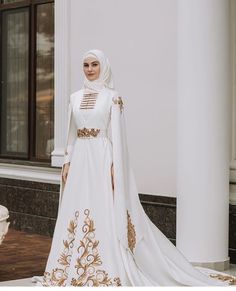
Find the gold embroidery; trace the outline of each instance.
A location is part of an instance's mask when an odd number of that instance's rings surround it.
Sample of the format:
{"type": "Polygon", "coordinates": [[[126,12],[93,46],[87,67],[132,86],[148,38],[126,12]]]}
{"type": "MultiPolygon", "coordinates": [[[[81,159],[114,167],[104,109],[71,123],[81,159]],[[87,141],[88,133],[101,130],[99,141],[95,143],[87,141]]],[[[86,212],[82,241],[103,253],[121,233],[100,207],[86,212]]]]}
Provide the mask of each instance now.
{"type": "Polygon", "coordinates": [[[114,98],[113,99],[114,104],[118,104],[120,108],[121,113],[124,107],[124,104],[122,98],[123,97],[118,96],[120,97],[114,98]]]}
{"type": "Polygon", "coordinates": [[[85,223],[82,230],[85,234],[81,241],[80,240],[80,245],[77,250],[79,255],[75,267],[77,270],[77,274],[79,275],[78,279],[73,278],[71,284],[74,286],[121,286],[119,278],[114,278],[112,283],[112,279],[108,277],[108,274],[104,270],[96,269],[98,266],[103,265],[97,248],[99,241],[95,239],[95,232],[94,234],[95,229],[93,220],[89,216],[90,212],[87,208],[84,212],[86,216],[84,222],[85,223]]]}
{"type": "Polygon", "coordinates": [[[227,275],[217,274],[210,274],[210,277],[218,279],[225,282],[228,281],[229,283],[229,285],[236,285],[236,277],[231,276],[227,275]]]}
{"type": "Polygon", "coordinates": [[[77,133],[78,137],[82,138],[87,137],[91,137],[89,136],[96,137],[100,131],[100,129],[91,128],[87,128],[83,127],[85,128],[79,129],[78,128],[77,133]]]}
{"type": "MultiPolygon", "coordinates": [[[[71,283],[72,286],[121,286],[121,281],[119,277],[115,277],[114,279],[109,278],[108,273],[98,268],[102,263],[100,256],[98,252],[98,248],[99,241],[95,239],[95,233],[94,221],[89,217],[90,211],[86,208],[84,212],[85,216],[84,224],[82,228],[84,235],[82,239],[78,248],[77,247],[78,256],[75,267],[79,278],[72,278],[71,283]]],[[[63,241],[64,249],[59,258],[58,262],[63,268],[56,268],[52,270],[51,274],[45,271],[42,286],[66,286],[66,281],[68,278],[68,269],[70,265],[74,244],[76,229],[78,224],[77,220],[80,212],[76,211],[74,220],[70,221],[69,227],[67,228],[68,232],[68,240],[63,241]]]]}
{"type": "Polygon", "coordinates": [[[80,109],[93,109],[95,105],[98,93],[85,93],[83,96],[83,98],[80,105],[80,109]]]}
{"type": "Polygon", "coordinates": [[[53,269],[51,274],[48,272],[44,272],[43,282],[42,285],[45,286],[65,286],[68,275],[67,269],[70,267],[70,262],[72,254],[72,250],[74,246],[73,241],[74,243],[76,230],[78,223],[79,212],[77,210],[75,213],[75,219],[70,221],[68,228],[67,227],[68,233],[68,240],[63,241],[64,249],[60,256],[61,257],[57,260],[59,264],[63,266],[63,268],[57,268],[53,269]]]}
{"type": "Polygon", "coordinates": [[[127,227],[128,245],[129,247],[132,252],[132,254],[136,243],[136,234],[134,225],[132,224],[130,215],[127,209],[127,227]]]}

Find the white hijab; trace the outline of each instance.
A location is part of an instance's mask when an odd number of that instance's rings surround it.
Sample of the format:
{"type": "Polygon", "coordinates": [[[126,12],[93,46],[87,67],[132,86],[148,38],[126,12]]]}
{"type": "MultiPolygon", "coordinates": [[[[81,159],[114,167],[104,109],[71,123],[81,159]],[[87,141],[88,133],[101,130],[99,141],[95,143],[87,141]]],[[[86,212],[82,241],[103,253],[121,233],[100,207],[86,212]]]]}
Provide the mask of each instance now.
{"type": "Polygon", "coordinates": [[[93,49],[86,52],[83,56],[83,64],[86,57],[93,57],[95,58],[99,61],[100,65],[100,73],[99,78],[93,81],[88,80],[85,75],[84,81],[83,88],[90,91],[100,92],[104,87],[107,87],[111,89],[114,89],[114,83],[111,70],[110,63],[108,59],[102,51],[97,49],[93,49]]]}

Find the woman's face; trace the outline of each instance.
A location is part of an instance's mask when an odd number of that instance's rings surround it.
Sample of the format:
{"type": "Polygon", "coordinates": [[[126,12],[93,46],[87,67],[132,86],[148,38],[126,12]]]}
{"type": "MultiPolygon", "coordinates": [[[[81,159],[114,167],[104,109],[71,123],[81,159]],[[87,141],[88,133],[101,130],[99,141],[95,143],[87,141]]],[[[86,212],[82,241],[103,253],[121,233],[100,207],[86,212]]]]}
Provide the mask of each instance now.
{"type": "Polygon", "coordinates": [[[86,76],[89,81],[93,81],[99,78],[100,70],[100,64],[98,60],[94,57],[87,57],[84,61],[83,65],[83,69],[86,76]]]}

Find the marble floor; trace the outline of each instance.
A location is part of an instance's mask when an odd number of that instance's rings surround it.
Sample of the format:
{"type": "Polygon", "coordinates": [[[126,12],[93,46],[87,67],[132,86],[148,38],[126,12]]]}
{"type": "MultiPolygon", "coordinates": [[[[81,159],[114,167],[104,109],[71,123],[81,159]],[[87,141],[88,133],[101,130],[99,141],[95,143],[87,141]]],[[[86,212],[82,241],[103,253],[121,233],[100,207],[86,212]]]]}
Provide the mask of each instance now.
{"type": "MultiPolygon", "coordinates": [[[[51,237],[43,236],[35,234],[31,234],[11,229],[8,233],[5,239],[0,247],[0,288],[3,286],[36,286],[31,279],[33,275],[43,274],[45,267],[51,243],[51,237]],[[17,249],[17,255],[15,254],[17,249]]],[[[231,264],[229,269],[223,272],[229,275],[232,275],[236,277],[236,264],[231,264]]]]}
{"type": "Polygon", "coordinates": [[[23,286],[35,286],[35,283],[31,282],[31,278],[24,278],[26,279],[21,279],[8,281],[0,282],[0,287],[5,286],[15,286],[17,287],[20,286],[18,287],[23,286]]]}
{"type": "MultiPolygon", "coordinates": [[[[31,278],[27,278],[23,279],[15,280],[0,282],[0,287],[5,286],[35,286],[35,282],[34,284],[31,280],[31,278]]],[[[229,269],[223,272],[231,275],[236,276],[236,264],[231,264],[229,269]]]]}
{"type": "Polygon", "coordinates": [[[0,246],[0,282],[9,281],[24,278],[29,278],[35,275],[43,274],[51,244],[51,237],[46,236],[10,229],[7,234],[3,242],[0,246]]]}

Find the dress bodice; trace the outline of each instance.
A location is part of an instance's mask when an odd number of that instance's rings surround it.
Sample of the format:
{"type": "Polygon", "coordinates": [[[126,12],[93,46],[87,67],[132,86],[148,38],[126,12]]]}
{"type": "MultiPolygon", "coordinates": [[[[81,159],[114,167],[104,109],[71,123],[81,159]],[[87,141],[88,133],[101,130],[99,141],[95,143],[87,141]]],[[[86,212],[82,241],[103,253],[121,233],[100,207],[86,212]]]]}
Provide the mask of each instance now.
{"type": "Polygon", "coordinates": [[[81,109],[80,107],[83,97],[84,90],[82,89],[72,94],[71,98],[72,106],[72,117],[74,120],[77,129],[86,127],[87,128],[99,128],[102,130],[106,131],[109,125],[112,100],[112,96],[114,95],[114,91],[105,88],[101,91],[100,91],[96,98],[96,101],[93,109],[81,109]]]}
{"type": "MultiPolygon", "coordinates": [[[[104,137],[111,141],[111,116],[113,101],[114,96],[117,96],[118,92],[107,88],[103,88],[97,96],[95,104],[92,109],[81,109],[81,102],[84,98],[84,89],[75,92],[70,95],[70,100],[68,110],[68,118],[66,139],[66,143],[64,159],[64,164],[70,162],[72,156],[73,150],[75,143],[86,142],[91,142],[87,139],[78,139],[79,135],[86,136],[91,136],[104,137]]],[[[82,108],[84,108],[83,104],[82,108]]]]}

